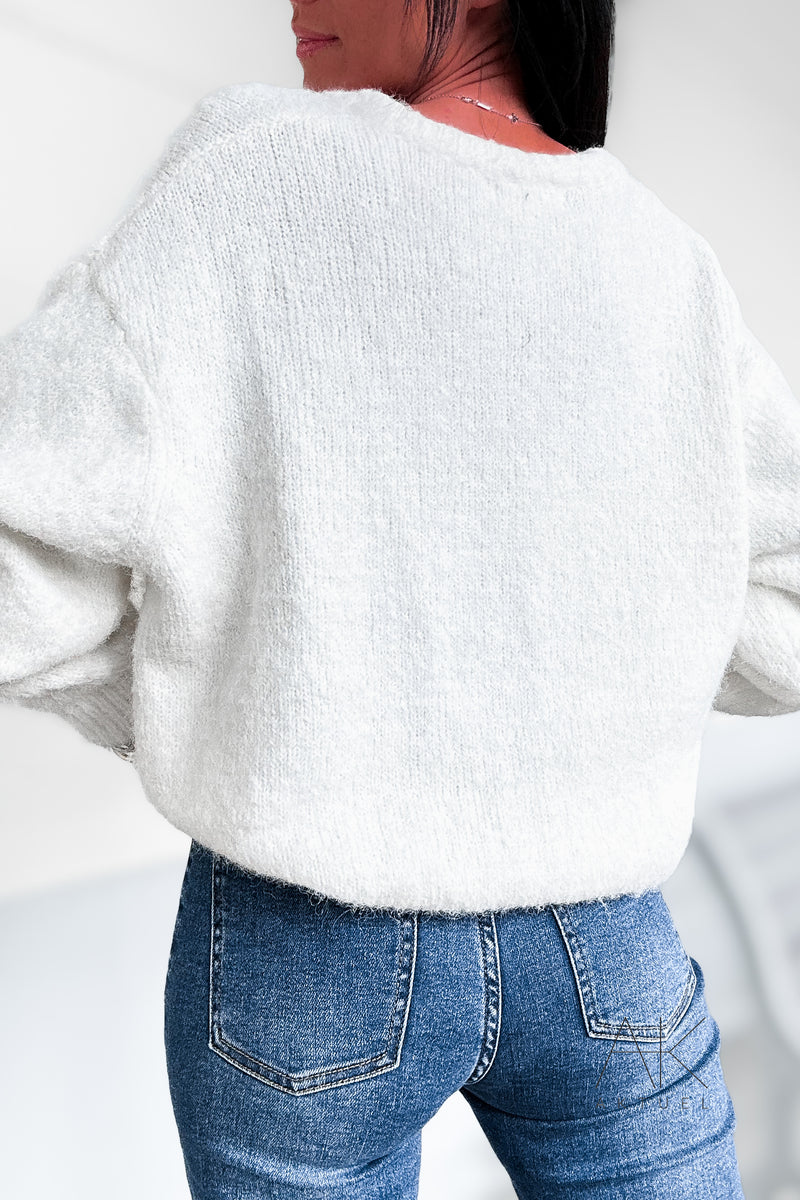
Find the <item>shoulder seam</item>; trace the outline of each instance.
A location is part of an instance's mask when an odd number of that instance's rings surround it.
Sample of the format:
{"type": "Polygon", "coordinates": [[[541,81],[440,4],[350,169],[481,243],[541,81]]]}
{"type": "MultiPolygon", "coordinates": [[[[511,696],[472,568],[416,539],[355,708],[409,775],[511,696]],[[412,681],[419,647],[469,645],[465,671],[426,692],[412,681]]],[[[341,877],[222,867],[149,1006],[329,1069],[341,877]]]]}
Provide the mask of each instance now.
{"type": "Polygon", "coordinates": [[[203,113],[209,110],[220,93],[215,91],[211,96],[200,100],[185,120],[168,135],[161,153],[149,169],[139,178],[140,193],[118,218],[90,248],[89,253],[92,259],[100,259],[113,241],[147,204],[157,201],[167,187],[178,182],[194,167],[200,164],[215,151],[269,125],[277,126],[283,117],[294,117],[284,109],[278,112],[260,113],[241,123],[238,127],[226,129],[211,140],[206,140],[182,153],[178,149],[182,140],[203,120],[203,113]],[[179,157],[177,162],[170,170],[168,162],[173,153],[179,157]]]}

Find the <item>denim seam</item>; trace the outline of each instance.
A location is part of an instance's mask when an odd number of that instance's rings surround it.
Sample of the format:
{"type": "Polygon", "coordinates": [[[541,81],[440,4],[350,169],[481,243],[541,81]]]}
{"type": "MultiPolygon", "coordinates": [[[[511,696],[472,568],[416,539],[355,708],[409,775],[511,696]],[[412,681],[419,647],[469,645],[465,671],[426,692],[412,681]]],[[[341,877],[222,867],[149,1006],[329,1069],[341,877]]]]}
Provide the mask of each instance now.
{"type": "Polygon", "coordinates": [[[490,913],[477,919],[482,965],[483,989],[483,1029],[481,1047],[476,1065],[464,1086],[475,1084],[485,1077],[495,1060],[499,1043],[499,1037],[502,1014],[502,992],[500,960],[494,913],[490,913]]]}

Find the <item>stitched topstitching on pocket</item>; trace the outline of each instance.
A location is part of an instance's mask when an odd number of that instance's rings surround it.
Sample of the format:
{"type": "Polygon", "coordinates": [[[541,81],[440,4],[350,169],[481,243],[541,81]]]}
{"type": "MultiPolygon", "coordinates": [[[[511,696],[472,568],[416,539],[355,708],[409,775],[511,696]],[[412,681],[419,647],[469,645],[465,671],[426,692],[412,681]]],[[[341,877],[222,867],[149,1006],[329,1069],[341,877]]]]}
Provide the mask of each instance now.
{"type": "Polygon", "coordinates": [[[213,863],[209,1025],[209,1048],[241,1070],[274,1087],[292,1094],[312,1092],[370,1078],[399,1066],[411,998],[416,957],[417,920],[414,914],[402,918],[385,912],[359,912],[327,898],[321,903],[307,890],[255,875],[215,854],[213,863]]]}
{"type": "Polygon", "coordinates": [[[586,1030],[589,1036],[627,1040],[656,1041],[671,1034],[689,1007],[697,982],[693,964],[680,939],[664,897],[658,889],[640,895],[551,906],[572,967],[586,1030]]]}

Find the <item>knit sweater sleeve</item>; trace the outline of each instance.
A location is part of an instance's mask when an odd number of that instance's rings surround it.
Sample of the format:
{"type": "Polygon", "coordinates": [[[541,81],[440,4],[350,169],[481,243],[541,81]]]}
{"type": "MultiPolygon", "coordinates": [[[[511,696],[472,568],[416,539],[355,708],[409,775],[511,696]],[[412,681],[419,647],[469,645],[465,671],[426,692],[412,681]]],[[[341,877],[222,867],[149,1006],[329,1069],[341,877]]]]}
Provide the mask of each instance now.
{"type": "Polygon", "coordinates": [[[143,530],[149,520],[153,405],[149,388],[104,297],[97,288],[89,255],[70,262],[49,281],[32,313],[0,341],[0,700],[54,713],[66,719],[87,739],[129,758],[133,748],[132,655],[144,577],[143,530]]]}
{"type": "Polygon", "coordinates": [[[735,715],[774,716],[800,711],[800,401],[793,393],[782,371],[744,322],[740,321],[738,378],[743,409],[744,448],[749,508],[749,575],[744,611],[737,641],[712,706],[715,710],[735,715]]]}
{"type": "Polygon", "coordinates": [[[236,83],[203,96],[168,137],[159,157],[143,176],[114,224],[84,253],[71,261],[48,281],[32,314],[0,341],[0,700],[61,715],[89,740],[130,759],[134,753],[134,647],[139,615],[151,566],[147,535],[152,528],[164,471],[154,466],[160,412],[139,359],[130,346],[113,298],[103,291],[103,266],[136,225],[153,235],[155,211],[169,185],[221,144],[245,134],[251,125],[276,121],[292,90],[236,83]]]}

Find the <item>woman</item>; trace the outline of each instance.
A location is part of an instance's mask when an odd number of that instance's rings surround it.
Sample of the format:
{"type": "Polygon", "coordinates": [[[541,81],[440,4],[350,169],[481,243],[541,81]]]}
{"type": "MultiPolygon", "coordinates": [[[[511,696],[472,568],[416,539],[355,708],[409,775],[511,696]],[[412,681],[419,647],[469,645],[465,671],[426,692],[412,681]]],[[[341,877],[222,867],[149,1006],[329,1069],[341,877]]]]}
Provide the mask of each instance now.
{"type": "Polygon", "coordinates": [[[521,1197],[741,1198],[730,1103],[699,964],[685,953],[660,890],[689,841],[702,730],[710,709],[766,716],[800,709],[800,408],[778,367],[750,332],[712,249],[604,148],[613,13],[611,0],[296,0],[291,8],[305,88],[234,84],[201,100],[115,227],[51,281],[36,310],[2,345],[0,697],[62,715],[87,737],[133,761],[150,802],[191,840],[165,986],[165,1035],[171,1094],[194,1199],[415,1197],[423,1126],[456,1089],[465,1096],[521,1197]]]}

